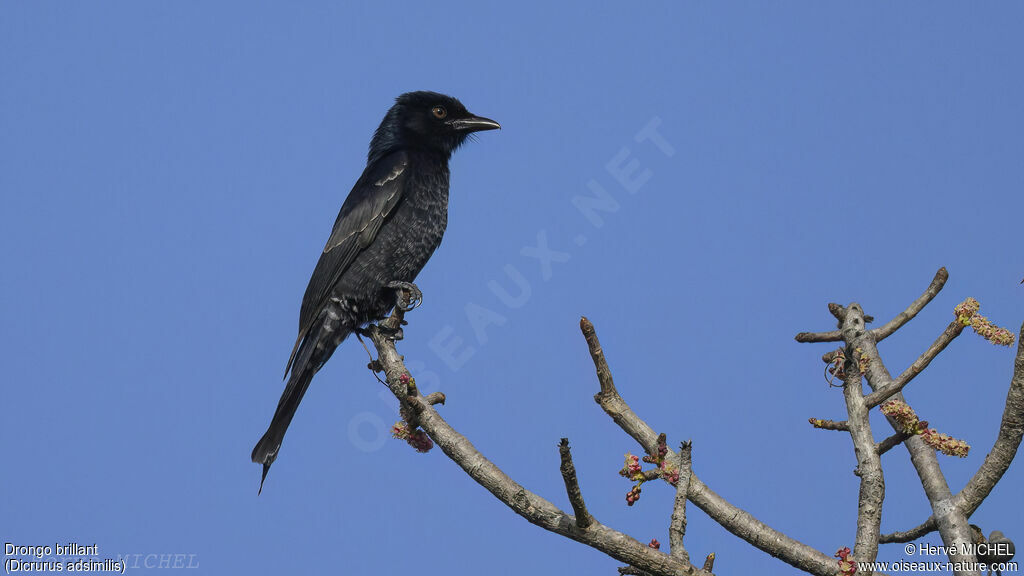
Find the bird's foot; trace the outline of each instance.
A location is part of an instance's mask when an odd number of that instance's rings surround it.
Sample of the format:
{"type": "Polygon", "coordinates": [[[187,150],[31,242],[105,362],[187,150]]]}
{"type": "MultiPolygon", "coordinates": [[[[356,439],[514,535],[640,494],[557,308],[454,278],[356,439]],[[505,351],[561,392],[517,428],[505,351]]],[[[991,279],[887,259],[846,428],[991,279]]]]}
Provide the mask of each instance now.
{"type": "MultiPolygon", "coordinates": [[[[354,329],[355,333],[362,343],[362,336],[373,340],[375,332],[383,334],[388,339],[394,341],[399,341],[404,338],[404,334],[400,324],[397,327],[390,317],[383,321],[354,329]]],[[[364,342],[364,349],[366,346],[364,342]]],[[[369,355],[368,347],[367,351],[369,355]]]]}
{"type": "Polygon", "coordinates": [[[380,332],[389,340],[397,342],[404,339],[404,331],[400,326],[396,327],[385,321],[380,323],[377,325],[380,332]]]}
{"type": "Polygon", "coordinates": [[[403,312],[407,312],[421,305],[423,301],[423,293],[415,284],[407,282],[397,281],[392,281],[385,286],[396,291],[396,307],[403,312]]]}

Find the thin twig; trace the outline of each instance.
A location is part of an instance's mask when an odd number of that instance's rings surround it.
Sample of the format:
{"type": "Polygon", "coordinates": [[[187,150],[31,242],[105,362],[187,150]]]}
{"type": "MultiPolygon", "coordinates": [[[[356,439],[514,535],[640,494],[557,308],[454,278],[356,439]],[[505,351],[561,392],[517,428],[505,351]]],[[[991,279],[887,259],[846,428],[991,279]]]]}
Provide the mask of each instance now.
{"type": "Polygon", "coordinates": [[[880,456],[901,443],[912,435],[902,431],[898,431],[876,445],[876,453],[880,456]]]}
{"type": "Polygon", "coordinates": [[[441,392],[433,392],[424,397],[424,401],[431,405],[441,404],[444,405],[446,400],[446,396],[441,392]]]}
{"type": "Polygon", "coordinates": [[[903,543],[915,541],[937,529],[934,517],[929,517],[928,520],[914,528],[906,531],[896,532],[882,535],[879,540],[880,544],[895,543],[903,543]]]}
{"type": "Polygon", "coordinates": [[[657,450],[657,435],[625,402],[619,394],[616,388],[602,348],[593,325],[587,318],[583,317],[580,321],[580,327],[588,345],[589,351],[594,364],[601,390],[594,396],[595,400],[628,435],[635,439],[648,454],[654,454],[657,450]]]}
{"type": "Polygon", "coordinates": [[[681,444],[679,454],[679,473],[672,517],[669,532],[670,552],[672,556],[677,558],[684,562],[689,562],[689,556],[683,545],[687,522],[686,515],[687,494],[692,474],[692,445],[689,440],[681,444]]]}
{"type": "Polygon", "coordinates": [[[850,431],[849,423],[846,421],[837,421],[822,419],[809,418],[810,424],[816,428],[821,429],[839,431],[850,431]]]}
{"type": "Polygon", "coordinates": [[[613,394],[617,394],[612,376],[595,330],[594,326],[586,317],[582,317],[580,321],[580,326],[588,346],[592,359],[594,363],[602,394],[608,395],[613,394]]]}
{"type": "Polygon", "coordinates": [[[378,381],[380,383],[386,386],[387,384],[377,373],[380,367],[375,364],[376,360],[374,359],[372,354],[359,332],[360,331],[356,331],[355,334],[358,340],[362,345],[370,360],[368,367],[373,375],[378,381]]]}
{"type": "Polygon", "coordinates": [[[941,290],[948,279],[948,272],[945,267],[941,267],[936,273],[925,292],[910,304],[906,309],[884,325],[871,331],[876,343],[882,341],[908,322],[918,314],[941,290]]]}
{"type": "Polygon", "coordinates": [[[953,320],[925,352],[895,379],[878,387],[875,391],[868,395],[865,399],[869,409],[879,405],[904,388],[913,378],[927,367],[933,359],[947,347],[964,330],[965,325],[958,320],[953,320]]]}
{"type": "Polygon", "coordinates": [[[832,330],[834,331],[822,332],[804,332],[798,333],[795,337],[795,341],[803,343],[809,343],[832,342],[841,341],[842,337],[839,330],[832,330]]]}
{"type": "Polygon", "coordinates": [[[579,487],[575,468],[572,459],[568,439],[562,438],[559,445],[560,461],[561,459],[560,469],[564,482],[568,497],[574,511],[576,527],[582,530],[586,530],[593,520],[587,511],[581,491],[579,487]]]}

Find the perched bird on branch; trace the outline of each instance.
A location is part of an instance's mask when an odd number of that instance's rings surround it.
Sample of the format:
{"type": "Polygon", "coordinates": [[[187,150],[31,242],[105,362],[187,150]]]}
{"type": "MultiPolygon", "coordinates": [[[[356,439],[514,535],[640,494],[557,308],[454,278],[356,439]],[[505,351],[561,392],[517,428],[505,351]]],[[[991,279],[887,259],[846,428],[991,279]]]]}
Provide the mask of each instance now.
{"type": "Polygon", "coordinates": [[[286,369],[287,383],[269,427],[252,452],[252,461],[263,465],[260,489],[280,449],[283,437],[312,378],[347,336],[369,322],[383,319],[396,304],[397,290],[406,290],[416,302],[423,296],[412,282],[440,243],[447,224],[450,156],[474,132],[501,128],[496,121],[473,115],[455,98],[432,92],[413,92],[400,95],[381,123],[371,140],[366,168],[344,202],[330,236],[314,270],[301,305],[298,336],[286,369]]]}

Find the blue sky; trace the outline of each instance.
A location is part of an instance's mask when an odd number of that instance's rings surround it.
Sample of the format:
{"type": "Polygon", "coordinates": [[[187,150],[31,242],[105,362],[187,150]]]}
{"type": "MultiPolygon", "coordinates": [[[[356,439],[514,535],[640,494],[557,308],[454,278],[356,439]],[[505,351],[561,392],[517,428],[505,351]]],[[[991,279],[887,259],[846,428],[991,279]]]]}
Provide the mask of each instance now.
{"type": "MultiPolygon", "coordinates": [[[[259,468],[248,459],[276,404],[306,282],[345,195],[362,170],[369,137],[396,94],[421,88],[449,93],[503,124],[454,156],[449,227],[444,242],[417,281],[426,294],[400,346],[422,386],[447,393],[443,416],[520,483],[568,509],[558,468],[557,439],[570,437],[587,505],[599,520],[643,540],[666,540],[673,493],[651,486],[636,507],[624,506],[629,484],[616,474],[625,452],[639,450],[591,401],[598,386],[577,323],[581,314],[594,320],[624,398],[672,443],[692,438],[694,467],[708,485],[764,522],[828,553],[854,542],[857,485],[849,437],[810,429],[807,417],[842,418],[842,393],[824,384],[820,356],[829,346],[796,344],[794,333],[834,327],[825,303],[858,300],[874,317],[887,320],[921,292],[941,265],[952,277],[933,305],[880,347],[893,373],[904,369],[951,320],[954,305],[974,295],[992,320],[1016,332],[1024,318],[1020,224],[1024,206],[1023,8],[1017,4],[910,3],[850,6],[836,3],[562,3],[546,5],[275,3],[5,2],[0,10],[0,211],[3,385],[0,539],[19,544],[96,543],[102,555],[187,554],[208,574],[276,574],[335,568],[337,573],[513,574],[614,573],[616,561],[530,525],[500,504],[437,451],[425,456],[386,436],[397,407],[365,368],[367,356],[355,340],[345,344],[313,382],[260,498],[259,468]],[[577,209],[572,198],[593,195],[594,182],[615,201],[598,226],[577,209]],[[523,252],[541,237],[564,256],[547,270],[523,252]],[[502,302],[489,283],[514,291],[510,266],[530,288],[518,302],[502,302]],[[476,305],[502,318],[479,334],[466,318],[476,305]],[[613,172],[631,162],[643,182],[630,194],[613,172]],[[445,360],[430,342],[455,338],[462,361],[445,360]],[[666,146],[635,136],[653,121],[666,146]]],[[[968,459],[940,459],[954,491],[974,473],[996,436],[1014,355],[965,332],[909,389],[907,397],[924,420],[974,446],[968,459]]],[[[795,571],[740,541],[693,508],[686,543],[694,558],[715,550],[720,573],[795,571]]],[[[884,455],[887,495],[882,531],[905,529],[925,519],[930,511],[904,449],[884,455]]],[[[1016,463],[972,520],[1022,541],[1021,464],[1016,463]]],[[[889,545],[879,559],[905,559],[902,547],[889,545]]],[[[875,417],[876,439],[890,431],[875,417]]]]}

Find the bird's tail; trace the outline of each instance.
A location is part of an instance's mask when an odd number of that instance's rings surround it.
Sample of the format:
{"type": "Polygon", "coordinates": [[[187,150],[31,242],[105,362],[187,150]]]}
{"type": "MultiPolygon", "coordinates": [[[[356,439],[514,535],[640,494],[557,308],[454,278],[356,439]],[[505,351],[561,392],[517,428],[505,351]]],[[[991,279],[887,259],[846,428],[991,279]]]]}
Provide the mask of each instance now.
{"type": "Polygon", "coordinates": [[[303,369],[292,372],[269,427],[254,448],[251,457],[252,461],[263,465],[262,477],[259,490],[261,494],[263,484],[270,468],[277,456],[287,429],[316,371],[304,366],[303,369]]]}
{"type": "Polygon", "coordinates": [[[319,328],[304,338],[300,345],[285,388],[268,429],[254,448],[251,457],[254,463],[262,464],[263,468],[259,493],[261,493],[268,471],[278,455],[284,436],[309,385],[322,363],[313,358],[317,350],[320,332],[319,328]]]}

